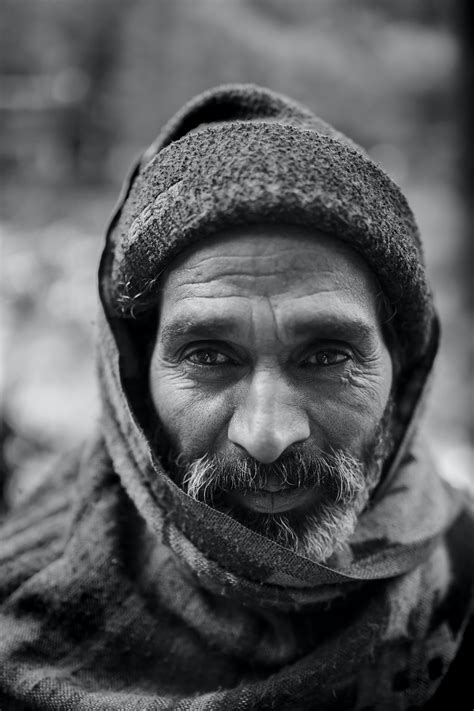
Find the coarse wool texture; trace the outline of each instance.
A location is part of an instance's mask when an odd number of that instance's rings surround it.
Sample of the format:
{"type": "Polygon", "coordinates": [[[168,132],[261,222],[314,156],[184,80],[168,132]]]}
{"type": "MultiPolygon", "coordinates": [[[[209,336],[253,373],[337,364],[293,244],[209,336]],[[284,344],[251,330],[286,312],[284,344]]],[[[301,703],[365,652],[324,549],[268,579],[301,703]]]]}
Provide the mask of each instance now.
{"type": "MultiPolygon", "coordinates": [[[[402,434],[370,506],[360,516],[356,531],[342,551],[323,564],[306,559],[249,530],[230,517],[188,497],[168,475],[153,445],[136,399],[140,388],[140,364],[135,341],[137,319],[118,305],[127,251],[116,227],[132,208],[131,192],[140,170],[153,163],[157,143],[139,160],[110,223],[99,276],[102,307],[98,356],[102,411],[100,431],[87,449],[63,462],[30,502],[8,516],[0,531],[0,705],[1,711],[126,711],[251,709],[388,711],[421,708],[434,697],[462,643],[472,604],[472,557],[473,523],[463,499],[439,477],[416,431],[437,344],[436,319],[430,302],[419,323],[426,321],[425,335],[416,339],[418,353],[397,396],[398,413],[404,413],[402,434]]],[[[275,96],[265,90],[243,87],[216,91],[194,105],[215,101],[228,91],[234,97],[256,92],[262,103],[275,96]]],[[[187,108],[158,140],[169,142],[178,126],[196,129],[196,114],[187,108]]],[[[413,312],[422,312],[427,292],[423,286],[413,312]]],[[[146,231],[134,237],[152,249],[146,231]]],[[[412,233],[413,249],[418,251],[417,238],[412,233]]]]}

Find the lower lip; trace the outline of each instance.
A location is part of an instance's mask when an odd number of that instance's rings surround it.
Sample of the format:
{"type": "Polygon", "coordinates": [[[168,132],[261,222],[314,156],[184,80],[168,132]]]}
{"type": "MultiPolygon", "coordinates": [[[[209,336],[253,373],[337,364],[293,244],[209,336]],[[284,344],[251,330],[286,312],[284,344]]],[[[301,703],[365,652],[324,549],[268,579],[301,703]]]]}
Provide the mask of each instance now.
{"type": "Polygon", "coordinates": [[[304,506],[313,502],[317,496],[315,489],[301,488],[295,489],[286,489],[275,492],[270,492],[262,489],[258,491],[247,491],[237,490],[233,491],[228,495],[231,499],[245,508],[262,513],[280,513],[304,506]]]}

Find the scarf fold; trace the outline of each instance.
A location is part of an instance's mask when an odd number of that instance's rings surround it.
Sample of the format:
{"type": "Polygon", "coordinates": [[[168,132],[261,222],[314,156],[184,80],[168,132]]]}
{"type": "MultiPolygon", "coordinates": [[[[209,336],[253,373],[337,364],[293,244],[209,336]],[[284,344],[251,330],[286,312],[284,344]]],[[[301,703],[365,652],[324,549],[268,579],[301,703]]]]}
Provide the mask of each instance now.
{"type": "Polygon", "coordinates": [[[120,381],[119,359],[112,333],[105,320],[102,324],[101,380],[105,439],[122,483],[156,537],[164,541],[199,577],[202,584],[249,601],[255,596],[261,603],[290,607],[312,602],[328,595],[340,595],[343,587],[362,581],[393,577],[415,568],[431,551],[459,513],[461,500],[435,474],[421,447],[415,442],[399,464],[396,478],[391,476],[391,484],[369,509],[363,513],[348,546],[327,564],[315,563],[246,528],[230,517],[186,495],[165,472],[153,453],[141,428],[135,419],[120,381]]]}

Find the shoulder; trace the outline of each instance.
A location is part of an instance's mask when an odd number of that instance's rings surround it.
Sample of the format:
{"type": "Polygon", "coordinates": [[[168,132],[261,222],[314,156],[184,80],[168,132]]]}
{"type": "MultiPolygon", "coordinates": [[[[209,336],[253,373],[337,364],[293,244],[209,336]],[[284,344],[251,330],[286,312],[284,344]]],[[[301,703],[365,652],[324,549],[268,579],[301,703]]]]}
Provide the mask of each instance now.
{"type": "Polygon", "coordinates": [[[4,600],[26,580],[60,556],[67,539],[75,497],[77,475],[79,467],[79,455],[77,451],[64,456],[53,466],[44,482],[27,500],[7,513],[0,521],[0,603],[4,600]]]}

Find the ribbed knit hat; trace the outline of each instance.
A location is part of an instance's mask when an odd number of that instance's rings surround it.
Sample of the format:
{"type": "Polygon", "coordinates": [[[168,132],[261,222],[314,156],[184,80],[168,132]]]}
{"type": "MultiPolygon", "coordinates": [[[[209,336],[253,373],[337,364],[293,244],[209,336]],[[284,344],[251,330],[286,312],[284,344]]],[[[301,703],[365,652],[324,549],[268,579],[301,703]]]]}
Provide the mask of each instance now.
{"type": "Polygon", "coordinates": [[[125,318],[134,316],[156,304],[160,276],[175,256],[187,247],[218,231],[232,226],[259,222],[304,225],[350,244],[370,265],[395,313],[393,321],[407,364],[413,364],[423,357],[432,334],[435,317],[430,293],[426,278],[419,235],[413,214],[399,188],[358,146],[296,102],[269,90],[252,85],[231,85],[210,90],[192,100],[172,119],[138,162],[111,228],[112,253],[106,297],[110,314],[125,318]]]}

